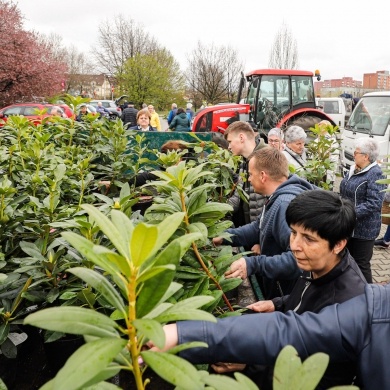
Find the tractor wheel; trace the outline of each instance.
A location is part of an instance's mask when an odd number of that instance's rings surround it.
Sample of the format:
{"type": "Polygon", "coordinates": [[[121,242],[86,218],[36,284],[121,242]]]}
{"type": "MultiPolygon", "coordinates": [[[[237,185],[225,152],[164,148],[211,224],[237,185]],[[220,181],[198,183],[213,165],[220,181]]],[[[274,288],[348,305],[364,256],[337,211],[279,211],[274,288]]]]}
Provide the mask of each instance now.
{"type": "Polygon", "coordinates": [[[307,132],[311,131],[309,129],[321,121],[321,118],[313,116],[308,115],[304,115],[297,118],[294,118],[290,123],[289,121],[288,126],[296,125],[301,127],[307,132]]]}

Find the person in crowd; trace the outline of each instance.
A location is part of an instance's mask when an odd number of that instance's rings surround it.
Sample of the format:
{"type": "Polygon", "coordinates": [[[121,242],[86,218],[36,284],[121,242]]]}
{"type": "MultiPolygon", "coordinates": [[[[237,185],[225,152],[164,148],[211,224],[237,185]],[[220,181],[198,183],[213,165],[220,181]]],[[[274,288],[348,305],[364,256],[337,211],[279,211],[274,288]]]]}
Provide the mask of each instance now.
{"type": "Polygon", "coordinates": [[[128,107],[128,102],[126,99],[120,106],[122,113],[124,110],[124,109],[128,107]]]}
{"type": "Polygon", "coordinates": [[[96,110],[99,115],[99,118],[106,117],[104,116],[109,116],[110,113],[109,110],[104,107],[101,101],[98,101],[97,105],[96,110]]]}
{"type": "Polygon", "coordinates": [[[79,108],[79,112],[77,116],[76,117],[76,121],[80,122],[84,122],[85,118],[84,118],[88,113],[87,105],[83,103],[84,104],[81,104],[79,108]]]}
{"type": "Polygon", "coordinates": [[[147,109],[148,107],[149,106],[145,103],[143,103],[141,107],[141,109],[147,109]]]}
{"type": "Polygon", "coordinates": [[[134,108],[134,103],[132,102],[128,102],[127,108],[125,108],[122,112],[121,119],[124,124],[127,128],[133,127],[137,125],[137,118],[138,110],[134,108]]]}
{"type": "Polygon", "coordinates": [[[343,178],[340,184],[340,193],[344,198],[349,199],[354,203],[357,217],[356,227],[351,238],[348,243],[348,249],[360,268],[368,283],[372,283],[371,261],[375,240],[379,233],[381,228],[381,210],[385,193],[386,185],[377,183],[377,180],[385,178],[382,171],[376,160],[379,154],[379,143],[373,138],[367,137],[363,137],[356,140],[355,144],[354,157],[355,164],[351,166],[349,173],[343,178]]]}
{"type": "Polygon", "coordinates": [[[147,107],[151,116],[151,118],[150,123],[154,130],[156,131],[160,131],[162,130],[161,127],[160,119],[158,114],[155,110],[153,105],[150,105],[147,107]]]}
{"type": "Polygon", "coordinates": [[[236,227],[244,225],[256,220],[261,213],[264,204],[266,199],[263,195],[256,193],[248,178],[249,174],[248,169],[248,158],[254,150],[258,150],[266,146],[263,139],[257,136],[252,128],[247,122],[241,121],[236,121],[229,125],[225,131],[224,136],[229,145],[228,148],[234,155],[243,157],[243,160],[239,167],[238,173],[239,179],[238,183],[248,196],[248,202],[243,201],[237,189],[234,192],[232,196],[228,199],[228,203],[233,207],[233,221],[236,227]]]}
{"type": "Polygon", "coordinates": [[[150,124],[151,115],[147,108],[142,110],[138,111],[136,117],[137,125],[135,126],[130,127],[131,130],[148,131],[155,131],[153,128],[150,124]]]}
{"type": "MultiPolygon", "coordinates": [[[[208,348],[189,348],[180,352],[180,356],[195,364],[200,364],[232,361],[247,364],[273,365],[280,351],[287,345],[292,345],[297,351],[300,357],[304,359],[317,352],[328,354],[331,364],[350,362],[357,365],[357,369],[360,388],[367,390],[390,389],[390,371],[388,367],[390,356],[389,340],[390,324],[390,284],[384,285],[366,284],[364,293],[345,302],[328,306],[318,313],[308,312],[301,314],[291,311],[284,313],[279,312],[227,317],[214,322],[198,321],[182,321],[164,326],[165,338],[165,345],[162,350],[166,351],[180,344],[196,341],[208,343],[208,348]]],[[[151,341],[148,346],[158,350],[151,341]]]]}
{"type": "Polygon", "coordinates": [[[64,115],[63,111],[58,107],[57,106],[53,106],[50,111],[50,114],[51,116],[66,117],[66,115],[64,115]]]}
{"type": "Polygon", "coordinates": [[[171,109],[168,114],[167,119],[168,125],[170,125],[174,117],[176,116],[177,112],[177,105],[176,103],[172,103],[171,109]]]}
{"type": "Polygon", "coordinates": [[[283,152],[287,159],[289,164],[294,166],[297,171],[301,172],[304,168],[306,164],[306,160],[305,141],[307,137],[306,133],[303,128],[293,125],[286,129],[284,136],[285,146],[283,152]]]}
{"type": "Polygon", "coordinates": [[[283,136],[282,131],[278,128],[272,128],[268,133],[268,145],[279,150],[283,150],[284,147],[283,142],[283,136]]]}
{"type": "MultiPolygon", "coordinates": [[[[291,229],[290,240],[290,247],[299,268],[303,271],[290,294],[270,300],[259,301],[247,307],[257,312],[292,311],[301,314],[307,311],[318,313],[325,307],[337,303],[342,303],[354,297],[364,293],[364,288],[367,283],[358,266],[347,250],[346,245],[353,232],[356,218],[353,202],[343,199],[337,194],[331,191],[319,190],[310,190],[303,192],[291,201],[286,211],[286,220],[291,229]]],[[[333,386],[351,384],[356,372],[356,367],[353,363],[335,364],[331,363],[317,389],[327,389],[333,386]]],[[[264,369],[258,370],[254,378],[261,389],[269,388],[268,371],[264,369]]],[[[219,373],[226,372],[226,367],[234,367],[234,365],[226,365],[222,363],[212,367],[219,373]]]]}
{"type": "Polygon", "coordinates": [[[226,230],[227,233],[231,234],[230,241],[220,237],[213,238],[213,244],[217,246],[223,244],[238,247],[252,248],[256,244],[260,244],[261,254],[249,257],[245,256],[233,262],[230,268],[225,274],[227,278],[235,277],[245,279],[248,275],[256,274],[265,299],[270,299],[290,293],[295,282],[301,273],[289,247],[290,229],[286,221],[285,212],[290,201],[304,191],[313,189],[312,185],[305,180],[295,175],[289,175],[288,162],[283,153],[274,148],[266,147],[254,152],[249,157],[249,179],[255,191],[269,198],[257,220],[241,227],[226,230]]]}
{"type": "Polygon", "coordinates": [[[193,110],[192,109],[192,103],[187,103],[186,108],[186,114],[191,123],[193,119],[195,114],[193,110]]]}
{"type": "Polygon", "coordinates": [[[169,129],[179,132],[188,132],[190,128],[190,122],[183,108],[178,108],[176,114],[169,125],[169,129]]]}

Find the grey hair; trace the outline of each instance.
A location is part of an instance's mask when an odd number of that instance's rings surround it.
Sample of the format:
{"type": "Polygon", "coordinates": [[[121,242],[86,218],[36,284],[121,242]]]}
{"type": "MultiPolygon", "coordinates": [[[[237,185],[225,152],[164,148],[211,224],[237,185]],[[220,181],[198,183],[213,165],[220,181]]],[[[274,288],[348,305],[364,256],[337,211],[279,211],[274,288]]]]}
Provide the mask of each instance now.
{"type": "Polygon", "coordinates": [[[295,142],[299,140],[306,140],[307,136],[306,131],[305,133],[304,129],[299,126],[293,125],[288,128],[285,132],[285,142],[288,143],[295,142]]]}
{"type": "Polygon", "coordinates": [[[279,139],[283,139],[283,135],[280,129],[278,128],[272,128],[268,133],[268,137],[271,136],[275,136],[279,138],[279,139]]]}
{"type": "Polygon", "coordinates": [[[377,160],[377,158],[379,155],[379,145],[377,140],[373,138],[365,137],[362,138],[360,138],[355,141],[355,151],[358,147],[359,148],[361,153],[369,155],[368,156],[368,160],[369,158],[370,163],[372,163],[377,160]]]}

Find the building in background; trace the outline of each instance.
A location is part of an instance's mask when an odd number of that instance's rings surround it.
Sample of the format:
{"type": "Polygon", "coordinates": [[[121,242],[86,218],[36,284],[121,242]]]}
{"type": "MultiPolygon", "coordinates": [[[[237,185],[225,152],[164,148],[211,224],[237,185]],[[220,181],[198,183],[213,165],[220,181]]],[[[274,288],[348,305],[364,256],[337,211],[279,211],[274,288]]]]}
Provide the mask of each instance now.
{"type": "Polygon", "coordinates": [[[359,81],[355,80],[351,77],[344,77],[340,79],[333,79],[316,82],[314,82],[315,93],[317,97],[335,97],[344,94],[349,94],[353,97],[361,97],[364,93],[381,90],[390,90],[390,75],[388,70],[381,70],[374,73],[364,73],[363,77],[363,81],[359,81]]]}

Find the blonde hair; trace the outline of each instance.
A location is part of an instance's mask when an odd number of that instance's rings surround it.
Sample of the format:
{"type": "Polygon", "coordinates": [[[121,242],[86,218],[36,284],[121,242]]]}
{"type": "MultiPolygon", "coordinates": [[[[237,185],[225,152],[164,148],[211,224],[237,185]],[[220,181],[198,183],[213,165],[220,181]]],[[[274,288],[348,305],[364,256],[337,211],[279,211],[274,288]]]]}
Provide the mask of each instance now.
{"type": "Polygon", "coordinates": [[[225,131],[224,136],[226,140],[229,134],[235,134],[242,133],[246,134],[249,138],[255,139],[255,133],[253,129],[250,125],[249,123],[242,121],[235,121],[229,125],[225,131]]]}

